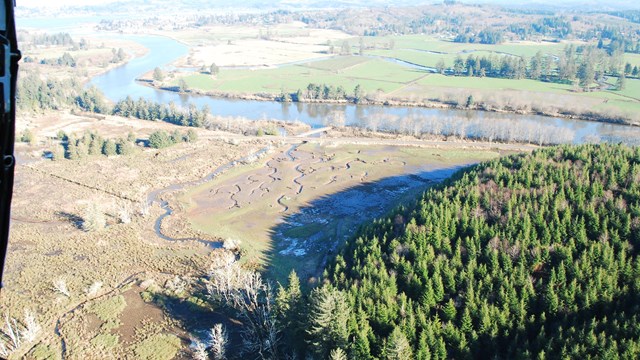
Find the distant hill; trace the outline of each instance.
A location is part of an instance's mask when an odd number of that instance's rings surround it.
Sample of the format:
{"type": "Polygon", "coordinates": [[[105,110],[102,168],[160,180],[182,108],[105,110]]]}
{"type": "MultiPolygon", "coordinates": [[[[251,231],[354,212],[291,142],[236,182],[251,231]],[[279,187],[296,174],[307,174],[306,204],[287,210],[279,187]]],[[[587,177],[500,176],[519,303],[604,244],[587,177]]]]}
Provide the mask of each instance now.
{"type": "Polygon", "coordinates": [[[347,329],[333,334],[320,331],[323,297],[331,290],[318,291],[308,327],[321,336],[314,339],[315,349],[324,354],[339,346],[354,358],[411,358],[422,359],[517,358],[528,359],[567,358],[638,359],[640,352],[640,148],[586,145],[542,149],[530,155],[516,155],[485,163],[460,173],[446,185],[428,191],[415,205],[397,212],[362,229],[359,236],[350,241],[325,274],[326,288],[336,287],[345,296],[347,305],[333,306],[341,312],[335,318],[349,318],[347,329]]]}

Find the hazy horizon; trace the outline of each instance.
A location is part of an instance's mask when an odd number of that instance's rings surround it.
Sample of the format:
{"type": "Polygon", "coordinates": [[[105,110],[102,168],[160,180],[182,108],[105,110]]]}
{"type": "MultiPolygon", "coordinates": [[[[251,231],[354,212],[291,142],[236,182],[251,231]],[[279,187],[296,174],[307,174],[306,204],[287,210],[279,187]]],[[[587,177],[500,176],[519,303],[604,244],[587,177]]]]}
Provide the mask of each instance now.
{"type": "MultiPolygon", "coordinates": [[[[569,9],[573,10],[577,6],[588,6],[588,10],[640,9],[640,3],[629,0],[614,0],[605,2],[596,0],[571,0],[560,2],[549,0],[530,0],[520,1],[498,0],[461,0],[457,2],[468,4],[494,4],[511,7],[543,7],[569,9]]],[[[271,5],[275,8],[292,7],[330,7],[334,4],[339,7],[399,6],[406,6],[440,3],[443,1],[404,0],[389,1],[373,0],[366,1],[358,0],[331,0],[327,1],[315,0],[291,1],[285,0],[276,1],[250,0],[243,3],[243,8],[252,7],[258,7],[263,8],[271,5]]],[[[129,1],[107,0],[60,0],[53,2],[46,0],[17,0],[17,8],[52,8],[97,6],[115,3],[161,3],[163,0],[147,1],[139,0],[129,1]]],[[[182,5],[193,4],[205,4],[209,6],[232,7],[238,3],[226,0],[183,0],[175,2],[182,5]]]]}

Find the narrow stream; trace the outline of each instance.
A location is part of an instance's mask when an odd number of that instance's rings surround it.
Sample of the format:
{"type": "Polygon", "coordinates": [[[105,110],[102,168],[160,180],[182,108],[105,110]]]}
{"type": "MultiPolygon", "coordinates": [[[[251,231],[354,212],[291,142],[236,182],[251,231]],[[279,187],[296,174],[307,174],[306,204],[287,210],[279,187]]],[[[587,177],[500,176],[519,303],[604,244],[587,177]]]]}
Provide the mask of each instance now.
{"type": "Polygon", "coordinates": [[[177,184],[173,184],[167,187],[150,192],[147,197],[147,204],[150,208],[154,203],[158,203],[165,212],[156,219],[154,226],[154,230],[157,236],[163,240],[180,242],[195,241],[206,245],[212,248],[218,248],[222,247],[222,243],[218,241],[209,241],[198,238],[174,238],[163,234],[161,229],[163,220],[168,216],[172,215],[173,211],[170,207],[168,202],[162,199],[162,195],[168,193],[178,191],[204,183],[212,180],[226,171],[240,164],[243,164],[252,160],[260,157],[270,151],[271,147],[265,147],[245,157],[238,160],[234,160],[219,167],[203,178],[198,180],[177,184]]]}

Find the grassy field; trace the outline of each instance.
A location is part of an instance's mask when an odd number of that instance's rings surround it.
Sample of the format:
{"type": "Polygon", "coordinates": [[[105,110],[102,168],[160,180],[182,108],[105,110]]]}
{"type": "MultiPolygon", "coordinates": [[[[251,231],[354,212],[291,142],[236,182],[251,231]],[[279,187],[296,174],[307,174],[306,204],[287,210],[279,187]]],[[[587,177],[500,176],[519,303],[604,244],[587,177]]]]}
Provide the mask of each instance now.
{"type": "MultiPolygon", "coordinates": [[[[408,83],[427,75],[427,73],[402,66],[379,59],[371,59],[355,57],[341,57],[328,60],[296,65],[292,65],[274,69],[246,70],[224,70],[215,78],[206,74],[198,74],[188,75],[184,77],[189,87],[209,91],[213,90],[225,92],[244,93],[265,93],[278,94],[283,90],[293,93],[299,89],[305,90],[310,83],[325,84],[336,86],[343,86],[350,94],[357,85],[361,85],[365,91],[370,92],[381,90],[385,92],[390,92],[399,89],[408,83]]],[[[171,85],[177,85],[177,79],[171,85]]]]}
{"type": "MultiPolygon", "coordinates": [[[[427,67],[434,67],[441,59],[449,68],[457,56],[465,58],[470,54],[477,56],[534,56],[539,50],[544,54],[558,55],[568,43],[530,42],[507,43],[498,45],[463,44],[420,35],[387,37],[364,37],[365,55],[335,56],[331,58],[255,70],[224,69],[215,77],[204,74],[185,74],[184,78],[190,88],[207,91],[240,94],[266,93],[276,95],[284,91],[292,93],[300,89],[304,91],[309,83],[343,86],[350,95],[357,84],[367,93],[380,99],[385,97],[400,101],[421,101],[436,100],[448,102],[464,102],[470,94],[477,99],[491,99],[491,106],[499,108],[514,101],[519,109],[543,108],[558,109],[580,113],[595,109],[614,116],[624,116],[633,121],[638,120],[637,111],[640,107],[640,79],[628,79],[626,89],[622,91],[605,90],[601,91],[582,92],[574,85],[528,80],[442,76],[391,61],[395,59],[427,67]]],[[[635,65],[640,63],[640,55],[625,53],[625,60],[635,65]]],[[[350,38],[353,53],[358,51],[360,38],[350,38]]],[[[170,85],[176,86],[179,80],[173,79],[170,85]]],[[[615,82],[614,78],[609,80],[612,86],[615,82]]]]}
{"type": "MultiPolygon", "coordinates": [[[[172,184],[199,180],[222,164],[244,156],[256,148],[265,146],[262,140],[229,142],[224,137],[236,135],[198,129],[199,140],[194,143],[177,145],[161,150],[137,148],[130,156],[109,156],[93,155],[83,160],[46,160],[41,154],[60,144],[54,137],[59,130],[80,135],[89,128],[107,138],[125,137],[132,131],[139,139],[146,139],[151,132],[161,129],[169,132],[181,128],[165,123],[110,117],[101,120],[59,112],[53,112],[43,116],[19,117],[18,129],[30,128],[35,138],[32,144],[17,143],[18,164],[16,168],[10,243],[0,306],[0,314],[20,319],[25,310],[31,311],[42,328],[33,352],[27,358],[47,358],[49,353],[61,354],[61,339],[65,341],[67,357],[77,359],[92,353],[97,358],[126,358],[136,354],[143,357],[152,352],[157,341],[168,342],[171,346],[163,350],[168,360],[182,345],[173,338],[166,338],[166,329],[155,329],[166,322],[160,308],[142,304],[139,294],[120,287],[129,278],[134,282],[153,279],[163,286],[163,276],[182,276],[207,269],[215,253],[196,242],[171,242],[159,238],[153,229],[157,218],[166,211],[157,205],[146,207],[147,195],[152,190],[164,188],[172,184]],[[104,219],[106,226],[92,231],[83,231],[81,222],[94,216],[87,209],[95,209],[104,219]],[[55,323],[59,323],[60,335],[54,334],[55,323]],[[135,334],[150,334],[143,337],[135,334]]],[[[174,229],[172,233],[180,237],[185,236],[174,229]]]]}
{"type": "Polygon", "coordinates": [[[417,84],[427,87],[445,87],[490,90],[521,90],[537,92],[565,93],[572,90],[574,86],[554,83],[547,83],[539,81],[524,79],[519,80],[495,78],[483,78],[460,76],[461,77],[446,76],[438,74],[434,74],[417,81],[417,84]]]}
{"type": "Polygon", "coordinates": [[[626,54],[625,53],[624,58],[625,63],[629,63],[633,66],[639,66],[640,68],[640,54],[626,54]]]}

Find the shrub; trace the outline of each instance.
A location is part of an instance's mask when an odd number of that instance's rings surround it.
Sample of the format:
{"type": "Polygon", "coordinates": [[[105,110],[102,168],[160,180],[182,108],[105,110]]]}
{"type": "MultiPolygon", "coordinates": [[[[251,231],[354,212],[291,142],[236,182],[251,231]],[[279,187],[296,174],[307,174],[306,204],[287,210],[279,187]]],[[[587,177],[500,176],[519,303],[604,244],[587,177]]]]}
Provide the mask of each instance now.
{"type": "Polygon", "coordinates": [[[25,129],[22,133],[20,139],[21,142],[32,144],[34,140],[34,136],[32,132],[28,129],[25,129]]]}

